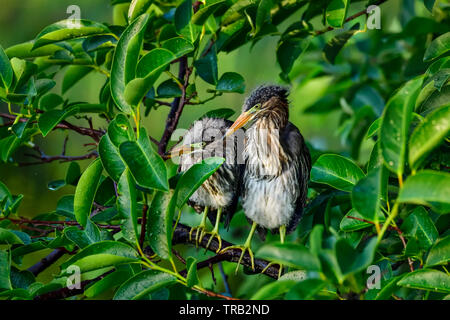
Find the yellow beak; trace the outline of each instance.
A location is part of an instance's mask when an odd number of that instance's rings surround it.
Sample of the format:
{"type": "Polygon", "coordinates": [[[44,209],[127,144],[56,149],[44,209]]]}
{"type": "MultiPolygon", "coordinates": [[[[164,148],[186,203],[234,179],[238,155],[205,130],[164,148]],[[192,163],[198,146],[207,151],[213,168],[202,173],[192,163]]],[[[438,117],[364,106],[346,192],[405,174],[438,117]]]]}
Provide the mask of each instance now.
{"type": "Polygon", "coordinates": [[[231,135],[237,131],[239,129],[248,123],[255,115],[255,113],[254,112],[246,111],[247,112],[243,112],[229,128],[224,136],[227,137],[231,135]]]}

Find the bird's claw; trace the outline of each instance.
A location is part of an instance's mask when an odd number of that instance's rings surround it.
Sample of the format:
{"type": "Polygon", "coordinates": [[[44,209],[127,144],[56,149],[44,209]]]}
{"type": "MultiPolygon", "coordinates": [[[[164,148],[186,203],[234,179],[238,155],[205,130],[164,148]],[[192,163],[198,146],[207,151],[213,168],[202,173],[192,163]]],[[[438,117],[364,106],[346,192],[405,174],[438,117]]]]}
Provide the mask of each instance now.
{"type": "Polygon", "coordinates": [[[222,241],[220,236],[218,232],[214,230],[211,232],[205,232],[205,235],[208,234],[210,235],[208,242],[205,248],[205,252],[207,251],[211,243],[214,238],[217,238],[218,242],[218,248],[216,251],[217,254],[221,249],[222,247],[222,241]]]}
{"type": "Polygon", "coordinates": [[[220,250],[219,254],[223,254],[227,251],[233,249],[240,249],[242,252],[238,261],[237,266],[235,272],[236,275],[238,271],[239,270],[239,266],[241,263],[246,251],[248,251],[251,261],[251,265],[252,271],[255,271],[254,260],[254,255],[250,247],[250,246],[243,245],[245,246],[235,245],[233,246],[229,246],[221,250],[220,250]]]}
{"type": "Polygon", "coordinates": [[[269,262],[266,266],[261,272],[262,275],[270,266],[277,264],[275,265],[279,265],[278,278],[279,280],[280,278],[282,273],[283,267],[284,266],[280,263],[274,262],[269,262]]]}
{"type": "Polygon", "coordinates": [[[201,243],[202,240],[205,234],[206,234],[205,227],[204,225],[200,225],[196,227],[192,227],[189,233],[189,241],[192,241],[192,235],[195,229],[196,232],[195,237],[195,243],[197,248],[200,242],[201,243]]]}

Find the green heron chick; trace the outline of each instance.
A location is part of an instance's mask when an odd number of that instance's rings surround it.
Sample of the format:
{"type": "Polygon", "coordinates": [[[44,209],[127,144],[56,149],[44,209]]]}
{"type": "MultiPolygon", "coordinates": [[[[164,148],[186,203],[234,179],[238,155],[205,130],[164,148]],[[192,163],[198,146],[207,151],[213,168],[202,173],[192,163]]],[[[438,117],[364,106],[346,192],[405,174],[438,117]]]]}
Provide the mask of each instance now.
{"type": "MultiPolygon", "coordinates": [[[[247,218],[253,222],[250,233],[244,245],[228,247],[222,250],[223,252],[232,248],[240,248],[242,252],[236,270],[237,271],[246,251],[250,254],[253,270],[254,268],[254,258],[250,247],[252,238],[257,226],[280,233],[280,241],[284,242],[285,235],[295,229],[300,219],[307,196],[307,186],[309,179],[311,167],[310,153],[298,128],[288,121],[289,112],[288,93],[287,89],[277,85],[266,85],[256,88],[246,100],[244,104],[242,113],[226,133],[228,137],[247,123],[251,123],[245,134],[244,160],[245,166],[243,177],[242,205],[247,218]]],[[[280,264],[280,275],[282,269],[280,264]]]]}
{"type": "Polygon", "coordinates": [[[179,172],[184,172],[197,163],[205,159],[212,157],[224,157],[225,161],[214,174],[213,174],[195,191],[189,199],[188,204],[198,211],[204,211],[200,225],[191,229],[190,239],[194,230],[197,230],[196,235],[196,243],[199,244],[207,233],[211,235],[206,247],[208,248],[213,238],[217,237],[219,244],[219,251],[221,248],[221,238],[219,234],[219,225],[222,215],[225,221],[225,227],[228,227],[232,217],[236,210],[242,176],[243,166],[242,149],[240,153],[239,148],[243,149],[243,143],[238,143],[239,139],[244,140],[244,132],[235,136],[224,138],[225,134],[233,122],[219,118],[210,118],[206,117],[193,123],[183,137],[182,145],[171,150],[172,155],[180,154],[179,163],[179,172]],[[210,232],[206,232],[206,220],[208,216],[215,228],[210,232]],[[217,211],[215,216],[213,211],[217,211]]]}

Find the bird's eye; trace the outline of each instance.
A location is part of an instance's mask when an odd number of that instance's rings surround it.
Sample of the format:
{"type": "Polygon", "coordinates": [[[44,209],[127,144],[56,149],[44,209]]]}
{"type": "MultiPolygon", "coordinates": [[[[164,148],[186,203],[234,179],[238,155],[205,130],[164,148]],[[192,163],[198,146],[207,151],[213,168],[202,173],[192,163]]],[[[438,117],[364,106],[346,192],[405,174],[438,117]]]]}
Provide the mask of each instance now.
{"type": "Polygon", "coordinates": [[[258,103],[248,110],[249,113],[254,113],[260,110],[261,106],[261,103],[258,103]]]}

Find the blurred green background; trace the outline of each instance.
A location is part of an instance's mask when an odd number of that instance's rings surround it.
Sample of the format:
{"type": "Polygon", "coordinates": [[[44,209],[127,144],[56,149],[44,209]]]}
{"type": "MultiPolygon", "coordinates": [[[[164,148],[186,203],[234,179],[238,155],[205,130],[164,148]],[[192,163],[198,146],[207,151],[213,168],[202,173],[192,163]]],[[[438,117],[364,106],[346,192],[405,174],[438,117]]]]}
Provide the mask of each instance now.
{"type": "MultiPolygon", "coordinates": [[[[312,106],[339,82],[332,76],[320,76],[308,81],[302,81],[316,64],[324,64],[321,50],[308,50],[296,63],[293,69],[296,76],[291,86],[291,108],[290,119],[301,131],[308,142],[316,149],[347,153],[349,149],[338,136],[339,119],[342,112],[340,107],[330,113],[314,114],[304,114],[305,108],[312,106]]],[[[109,23],[113,23],[113,10],[109,0],[23,0],[1,0],[0,21],[0,44],[5,48],[34,38],[43,27],[69,16],[66,10],[69,5],[76,4],[81,8],[81,18],[109,23]]],[[[255,86],[264,83],[282,83],[278,75],[280,70],[276,62],[276,48],[278,37],[267,37],[252,46],[248,44],[228,54],[220,53],[218,57],[219,75],[229,71],[237,72],[243,75],[246,81],[246,95],[234,94],[225,94],[204,105],[186,106],[178,128],[187,128],[192,122],[209,110],[219,108],[233,108],[236,112],[232,119],[236,118],[245,97],[255,86]]],[[[54,210],[58,199],[64,194],[71,194],[75,190],[70,185],[54,192],[48,189],[47,184],[51,181],[64,178],[68,163],[62,165],[55,163],[34,166],[18,167],[8,164],[0,164],[0,179],[6,184],[13,194],[24,194],[24,198],[18,214],[29,217],[54,210]]],[[[104,82],[104,76],[91,73],[63,96],[73,101],[97,102],[99,89],[104,82]]],[[[382,32],[394,32],[399,30],[401,23],[397,17],[403,1],[390,1],[382,5],[382,32]]],[[[169,107],[162,106],[157,110],[153,110],[144,122],[151,136],[157,139],[161,137],[169,107]]],[[[45,140],[39,137],[34,140],[48,155],[60,154],[65,134],[53,131],[45,140]]],[[[91,141],[87,138],[73,133],[68,133],[67,155],[79,155],[87,153],[94,146],[82,146],[91,141]]],[[[362,61],[366,58],[357,50],[352,50],[353,39],[341,54],[362,61]]],[[[201,100],[210,96],[205,92],[207,85],[197,77],[196,81],[201,100]]],[[[301,9],[281,25],[279,30],[283,30],[301,16],[301,9]]],[[[364,163],[371,143],[367,141],[360,152],[359,162],[364,163]]],[[[52,90],[60,94],[61,90],[61,78],[64,72],[60,72],[56,77],[57,86],[52,90]]],[[[379,30],[370,30],[357,36],[358,39],[372,37],[379,30]]],[[[315,37],[319,48],[331,35],[326,34],[324,38],[315,37]]],[[[94,118],[94,126],[106,127],[106,121],[94,118]]],[[[71,121],[87,127],[87,121],[79,119],[71,121]]],[[[19,151],[19,156],[23,162],[32,160],[19,151]]],[[[360,8],[357,3],[350,10],[355,11],[363,9],[363,1],[360,8]]],[[[83,169],[87,165],[89,161],[79,161],[83,169]]],[[[5,105],[0,105],[0,111],[6,111],[5,105]]],[[[312,22],[320,26],[320,18],[312,22]]],[[[418,8],[423,14],[424,8],[418,8]]]]}

